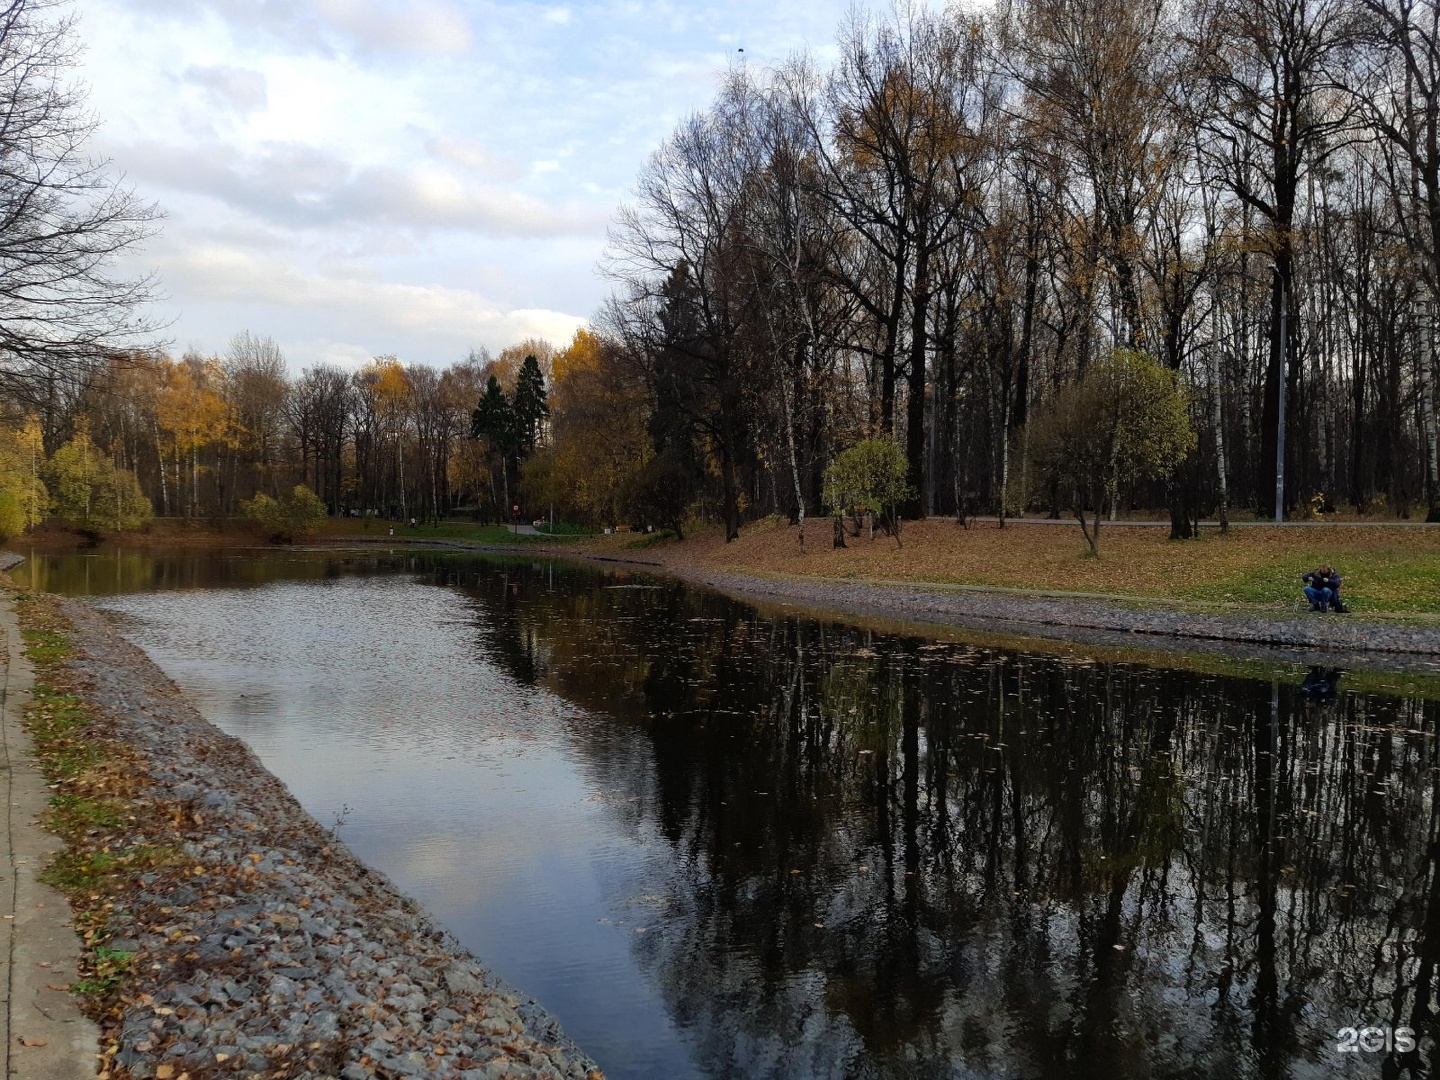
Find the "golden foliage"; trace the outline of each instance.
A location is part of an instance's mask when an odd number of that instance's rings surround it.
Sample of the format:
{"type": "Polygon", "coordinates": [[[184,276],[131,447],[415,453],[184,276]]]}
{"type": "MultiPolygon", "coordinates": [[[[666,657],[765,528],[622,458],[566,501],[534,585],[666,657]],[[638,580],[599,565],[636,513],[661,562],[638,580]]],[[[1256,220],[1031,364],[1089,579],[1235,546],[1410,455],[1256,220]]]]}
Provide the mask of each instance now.
{"type": "Polygon", "coordinates": [[[32,413],[19,428],[0,428],[0,540],[9,539],[39,524],[47,511],[49,500],[47,489],[41,477],[46,464],[39,418],[32,413]]]}
{"type": "Polygon", "coordinates": [[[164,386],[156,405],[156,420],[172,451],[181,456],[189,455],[210,444],[232,442],[235,436],[230,408],[221,392],[226,378],[218,358],[187,357],[178,363],[164,365],[164,386]]]}
{"type": "Polygon", "coordinates": [[[627,371],[615,348],[595,334],[582,328],[577,331],[570,345],[555,356],[550,400],[555,451],[545,462],[547,491],[565,493],[564,501],[573,514],[593,524],[612,524],[620,520],[622,493],[628,478],[644,465],[651,452],[646,423],[647,396],[632,373],[627,371]]]}

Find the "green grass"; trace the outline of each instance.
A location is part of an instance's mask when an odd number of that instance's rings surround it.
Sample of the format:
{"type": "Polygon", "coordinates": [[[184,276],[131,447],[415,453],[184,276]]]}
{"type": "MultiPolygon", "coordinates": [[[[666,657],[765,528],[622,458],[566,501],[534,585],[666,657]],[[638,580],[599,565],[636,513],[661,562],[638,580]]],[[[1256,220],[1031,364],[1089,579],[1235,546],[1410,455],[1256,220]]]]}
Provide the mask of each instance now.
{"type": "Polygon", "coordinates": [[[76,696],[60,692],[42,682],[35,685],[31,701],[26,708],[26,718],[37,752],[43,760],[46,773],[51,779],[70,780],[99,764],[104,758],[104,752],[95,742],[86,737],[90,714],[84,701],[76,696]]]}
{"type": "Polygon", "coordinates": [[[1412,614],[1435,614],[1440,597],[1440,559],[1428,552],[1374,551],[1352,554],[1342,560],[1317,550],[1301,561],[1244,567],[1214,580],[1188,583],[1177,590],[1177,595],[1204,601],[1251,603],[1270,606],[1286,606],[1302,595],[1303,584],[1297,565],[1310,569],[1328,560],[1335,562],[1343,577],[1342,594],[1349,605],[1360,610],[1412,614]]]}
{"type": "Polygon", "coordinates": [[[329,521],[318,535],[325,539],[340,538],[392,539],[398,544],[410,540],[444,540],[482,544],[515,546],[542,545],[577,539],[577,535],[557,532],[554,536],[539,534],[515,534],[503,525],[455,521],[443,522],[437,525],[419,525],[415,527],[372,519],[340,519],[329,521]],[[388,532],[393,527],[393,538],[388,532]]]}
{"type": "Polygon", "coordinates": [[[644,534],[639,537],[624,544],[627,549],[643,549],[677,541],[676,535],[672,530],[663,529],[651,534],[644,534]]]}
{"type": "Polygon", "coordinates": [[[577,524],[558,521],[551,527],[548,522],[540,527],[540,531],[548,535],[572,538],[590,536],[595,534],[594,530],[577,524]]]}
{"type": "Polygon", "coordinates": [[[171,846],[143,844],[116,851],[73,847],[54,856],[39,875],[40,880],[73,897],[101,890],[108,879],[121,879],[159,867],[169,865],[180,859],[180,852],[171,846]]]}
{"type": "Polygon", "coordinates": [[[26,654],[35,666],[36,682],[24,715],[44,777],[62,789],[52,797],[43,823],[66,841],[67,847],[50,859],[39,875],[40,880],[60,890],[70,900],[76,929],[85,944],[80,977],[70,985],[71,991],[88,998],[88,1009],[104,1010],[125,981],[135,954],[105,946],[114,899],[147,870],[175,863],[181,856],[176,847],[127,843],[126,836],[138,805],[123,796],[137,779],[126,748],[111,742],[93,725],[97,714],[82,697],[69,692],[73,685],[65,661],[74,654],[69,628],[52,597],[20,592],[16,596],[26,654]]]}
{"type": "Polygon", "coordinates": [[[71,650],[67,638],[61,633],[51,630],[26,630],[21,633],[26,646],[26,654],[38,667],[61,662],[69,657],[71,650]]]}
{"type": "Polygon", "coordinates": [[[122,856],[114,853],[70,850],[56,854],[38,876],[40,880],[66,893],[71,894],[94,888],[100,879],[115,872],[122,865],[122,856]]]}
{"type": "Polygon", "coordinates": [[[71,984],[71,990],[81,994],[102,995],[117,987],[127,976],[135,956],[134,952],[116,949],[98,944],[91,949],[92,971],[90,975],[71,984]]]}
{"type": "Polygon", "coordinates": [[[86,832],[93,829],[109,829],[119,827],[125,820],[123,804],[116,800],[95,798],[78,794],[57,794],[51,798],[47,823],[57,832],[66,835],[86,832]]]}

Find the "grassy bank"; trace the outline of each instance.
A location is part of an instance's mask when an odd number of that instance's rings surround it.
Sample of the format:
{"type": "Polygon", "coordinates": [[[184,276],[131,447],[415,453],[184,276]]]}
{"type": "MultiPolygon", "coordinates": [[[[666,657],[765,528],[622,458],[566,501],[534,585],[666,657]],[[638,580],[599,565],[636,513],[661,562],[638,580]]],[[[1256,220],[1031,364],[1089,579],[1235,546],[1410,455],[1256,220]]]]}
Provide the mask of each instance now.
{"type": "MultiPolygon", "coordinates": [[[[632,557],[669,565],[790,576],[986,587],[1272,611],[1290,610],[1301,591],[1300,575],[1328,560],[1344,574],[1346,599],[1359,613],[1413,616],[1440,615],[1440,527],[1406,527],[1382,524],[1234,528],[1226,535],[1207,528],[1200,539],[1174,543],[1163,526],[1105,525],[1098,558],[1090,556],[1077,525],[1018,521],[1003,529],[988,520],[963,529],[948,519],[906,523],[899,543],[884,534],[849,538],[845,549],[833,549],[829,519],[811,520],[802,553],[795,527],[774,519],[746,525],[738,542],[724,544],[716,527],[697,528],[682,543],[657,535],[624,534],[581,538],[510,533],[504,526],[458,521],[413,527],[372,519],[339,518],[327,521],[312,539],[319,542],[374,541],[437,541],[632,557]]],[[[262,544],[262,539],[240,522],[218,524],[159,518],[143,531],[108,538],[103,546],[165,550],[262,544]]],[[[14,546],[42,551],[78,547],[87,541],[72,532],[46,529],[19,539],[14,546]]]]}
{"type": "Polygon", "coordinates": [[[26,652],[36,676],[32,699],[25,709],[25,721],[43,774],[54,792],[43,824],[66,841],[66,847],[43,871],[40,879],[62,891],[70,902],[82,942],[81,977],[68,988],[80,997],[85,1012],[104,1026],[119,1010],[135,953],[132,945],[112,942],[110,919],[129,891],[142,888],[142,878],[167,869],[180,874],[176,849],[132,840],[138,834],[160,835],[164,832],[164,809],[142,798],[146,771],[131,749],[107,735],[103,720],[86,700],[65,665],[72,652],[69,625],[59,613],[54,597],[17,591],[16,602],[26,652]]]}
{"type": "MultiPolygon", "coordinates": [[[[1338,526],[1237,528],[1224,535],[1207,529],[1199,540],[1171,542],[1164,527],[1111,526],[1102,530],[1099,557],[1089,556],[1078,526],[1018,522],[1002,530],[993,522],[977,523],[967,530],[946,519],[909,523],[902,530],[900,546],[888,536],[849,538],[845,549],[833,549],[829,520],[808,524],[805,551],[800,551],[796,528],[780,521],[761,522],[744,529],[740,540],[725,545],[714,528],[698,532],[681,543],[648,546],[641,557],[670,565],[791,576],[984,587],[1200,604],[1208,606],[1273,612],[1291,609],[1301,590],[1301,575],[1328,560],[1344,575],[1346,601],[1359,613],[1416,616],[1440,614],[1440,527],[1338,526]]],[[[618,554],[632,552],[633,539],[611,537],[592,541],[585,550],[618,554]]]]}
{"type": "MultiPolygon", "coordinates": [[[[475,544],[524,546],[576,540],[573,536],[516,535],[502,525],[458,521],[412,526],[375,519],[337,518],[325,521],[310,540],[328,541],[392,539],[441,540],[475,544]]],[[[179,550],[264,545],[267,539],[246,522],[156,518],[141,530],[108,535],[99,540],[100,548],[179,550]]],[[[48,524],[9,542],[15,550],[61,551],[93,546],[96,540],[63,526],[48,524]]]]}
{"type": "Polygon", "coordinates": [[[390,537],[393,527],[393,537],[398,543],[407,540],[440,540],[491,545],[514,545],[519,546],[550,545],[564,541],[574,542],[574,537],[513,533],[503,525],[474,523],[465,521],[448,521],[437,524],[420,524],[413,527],[405,524],[372,519],[336,518],[327,522],[317,535],[317,539],[332,540],[358,539],[371,540],[390,537]]]}

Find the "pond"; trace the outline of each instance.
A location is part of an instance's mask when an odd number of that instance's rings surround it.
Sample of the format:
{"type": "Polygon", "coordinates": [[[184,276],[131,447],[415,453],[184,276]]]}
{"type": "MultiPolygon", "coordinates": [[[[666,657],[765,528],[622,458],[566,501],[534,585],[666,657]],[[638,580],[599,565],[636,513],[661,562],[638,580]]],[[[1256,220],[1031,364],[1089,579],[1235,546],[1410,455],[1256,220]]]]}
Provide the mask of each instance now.
{"type": "Polygon", "coordinates": [[[245,740],[316,818],[428,908],[489,966],[546,1005],[611,1077],[1248,1077],[1432,1074],[1440,931],[1440,759],[1435,701],[1359,688],[1360,678],[1318,667],[1289,680],[1251,680],[862,629],[789,611],[765,611],[672,581],[557,562],[437,554],[297,551],[288,553],[39,555],[15,571],[20,583],[94,598],[216,725],[245,740]]]}

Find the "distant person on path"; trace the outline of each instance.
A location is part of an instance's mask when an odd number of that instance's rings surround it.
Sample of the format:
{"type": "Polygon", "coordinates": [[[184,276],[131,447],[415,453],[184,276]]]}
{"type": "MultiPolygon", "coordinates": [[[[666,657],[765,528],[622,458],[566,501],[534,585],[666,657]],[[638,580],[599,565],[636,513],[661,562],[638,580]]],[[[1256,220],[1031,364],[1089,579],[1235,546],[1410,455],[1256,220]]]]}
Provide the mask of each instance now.
{"type": "Polygon", "coordinates": [[[1302,580],[1305,584],[1304,593],[1311,605],[1311,611],[1320,612],[1331,610],[1338,613],[1349,612],[1340,597],[1341,577],[1328,563],[1318,569],[1304,575],[1302,580]]]}

